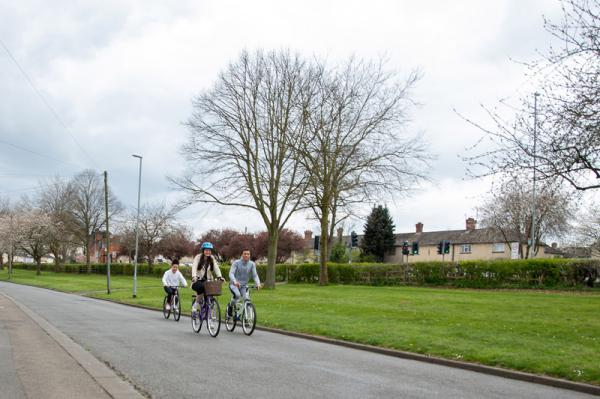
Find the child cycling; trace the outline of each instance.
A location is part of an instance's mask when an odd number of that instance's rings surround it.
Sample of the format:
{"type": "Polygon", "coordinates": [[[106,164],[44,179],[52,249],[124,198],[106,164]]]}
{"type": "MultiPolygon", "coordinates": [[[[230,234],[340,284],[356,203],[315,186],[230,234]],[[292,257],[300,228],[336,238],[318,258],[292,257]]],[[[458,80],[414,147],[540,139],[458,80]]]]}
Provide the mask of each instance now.
{"type": "Polygon", "coordinates": [[[218,262],[212,255],[213,245],[209,242],[204,242],[201,246],[202,253],[195,256],[192,266],[192,289],[197,293],[196,300],[191,308],[193,312],[197,312],[199,302],[203,299],[205,290],[204,283],[214,279],[213,274],[218,280],[225,281],[222,277],[218,262]]]}
{"type": "Polygon", "coordinates": [[[187,282],[184,277],[178,269],[179,265],[179,261],[176,259],[174,259],[171,264],[171,268],[165,272],[162,279],[163,287],[168,296],[166,307],[167,310],[170,310],[173,296],[176,290],[180,283],[185,287],[187,287],[187,282]]]}
{"type": "Polygon", "coordinates": [[[233,295],[233,297],[228,308],[228,316],[231,317],[231,313],[237,303],[242,296],[246,298],[247,289],[246,287],[251,276],[254,281],[257,289],[261,288],[260,280],[256,270],[256,266],[254,262],[250,260],[251,253],[249,249],[243,249],[241,258],[233,262],[229,273],[230,283],[229,288],[233,295]]]}

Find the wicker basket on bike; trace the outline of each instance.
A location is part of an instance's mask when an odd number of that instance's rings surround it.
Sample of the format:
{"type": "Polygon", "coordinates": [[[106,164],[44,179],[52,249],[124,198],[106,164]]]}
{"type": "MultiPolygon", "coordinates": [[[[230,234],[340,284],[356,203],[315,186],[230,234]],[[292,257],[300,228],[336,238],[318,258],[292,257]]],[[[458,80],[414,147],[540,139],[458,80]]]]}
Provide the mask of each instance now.
{"type": "Polygon", "coordinates": [[[212,281],[207,281],[204,283],[205,295],[210,296],[218,296],[222,294],[222,281],[218,280],[210,280],[212,281]]]}

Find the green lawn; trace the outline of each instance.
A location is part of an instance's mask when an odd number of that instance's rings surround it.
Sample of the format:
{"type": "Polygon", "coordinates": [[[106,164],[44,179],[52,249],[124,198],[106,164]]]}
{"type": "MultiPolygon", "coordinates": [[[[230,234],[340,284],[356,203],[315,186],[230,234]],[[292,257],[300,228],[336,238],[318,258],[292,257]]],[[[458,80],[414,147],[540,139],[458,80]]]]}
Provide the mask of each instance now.
{"type": "MultiPolygon", "coordinates": [[[[516,290],[471,290],[415,287],[318,286],[288,284],[279,286],[274,290],[253,291],[253,300],[257,306],[258,324],[386,347],[556,376],[572,380],[600,384],[600,291],[575,292],[516,290]]],[[[154,277],[138,277],[138,299],[131,298],[132,277],[128,276],[114,276],[112,282],[113,294],[106,295],[106,278],[102,276],[45,273],[39,277],[33,272],[18,270],[13,277],[15,282],[47,287],[130,303],[135,303],[159,308],[162,304],[163,293],[160,280],[154,277]]],[[[189,311],[191,294],[190,289],[182,291],[183,312],[189,311]]],[[[221,307],[229,299],[229,294],[220,297],[221,307]]],[[[0,273],[0,280],[6,280],[6,270],[0,273]]]]}

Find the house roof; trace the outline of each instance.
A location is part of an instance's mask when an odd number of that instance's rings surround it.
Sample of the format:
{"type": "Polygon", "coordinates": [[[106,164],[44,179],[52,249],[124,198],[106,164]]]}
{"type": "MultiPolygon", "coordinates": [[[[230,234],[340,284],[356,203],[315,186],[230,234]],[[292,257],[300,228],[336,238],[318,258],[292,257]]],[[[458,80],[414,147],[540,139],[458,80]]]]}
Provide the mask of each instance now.
{"type": "MultiPolygon", "coordinates": [[[[396,246],[401,246],[404,241],[413,242],[417,242],[421,245],[436,245],[441,241],[445,240],[449,241],[453,244],[466,244],[489,243],[495,243],[506,242],[505,238],[499,230],[492,228],[480,228],[482,229],[462,230],[453,230],[426,232],[416,233],[417,232],[407,233],[402,233],[396,234],[396,246]]],[[[508,241],[514,242],[518,241],[517,236],[508,236],[508,241]]]]}

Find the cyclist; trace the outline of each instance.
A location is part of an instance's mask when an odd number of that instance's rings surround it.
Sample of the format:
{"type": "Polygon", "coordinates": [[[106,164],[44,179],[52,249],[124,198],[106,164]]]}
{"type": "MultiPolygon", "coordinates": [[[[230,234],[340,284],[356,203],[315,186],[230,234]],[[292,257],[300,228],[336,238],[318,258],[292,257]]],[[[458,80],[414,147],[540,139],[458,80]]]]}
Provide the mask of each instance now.
{"type": "Polygon", "coordinates": [[[225,281],[222,277],[218,262],[212,255],[213,245],[209,242],[205,242],[200,246],[202,253],[195,256],[192,266],[192,289],[197,293],[196,300],[191,308],[194,313],[198,310],[198,304],[203,298],[205,290],[204,287],[204,282],[212,280],[216,277],[218,280],[225,281]]]}
{"type": "Polygon", "coordinates": [[[232,311],[241,297],[246,297],[246,287],[251,276],[254,281],[257,289],[261,289],[261,285],[259,277],[257,273],[256,266],[254,262],[250,260],[251,253],[249,249],[245,248],[242,252],[241,258],[233,262],[229,273],[230,283],[229,288],[233,295],[232,299],[228,308],[228,316],[232,317],[232,311]]]}
{"type": "Polygon", "coordinates": [[[177,259],[173,259],[171,264],[171,268],[165,272],[162,279],[163,287],[168,296],[166,307],[167,310],[170,310],[171,306],[172,299],[175,292],[180,283],[185,287],[187,287],[187,282],[184,277],[178,269],[179,265],[179,261],[177,259]]]}

